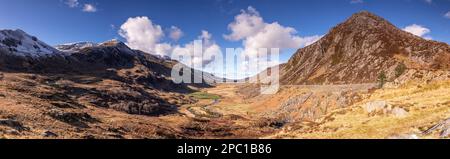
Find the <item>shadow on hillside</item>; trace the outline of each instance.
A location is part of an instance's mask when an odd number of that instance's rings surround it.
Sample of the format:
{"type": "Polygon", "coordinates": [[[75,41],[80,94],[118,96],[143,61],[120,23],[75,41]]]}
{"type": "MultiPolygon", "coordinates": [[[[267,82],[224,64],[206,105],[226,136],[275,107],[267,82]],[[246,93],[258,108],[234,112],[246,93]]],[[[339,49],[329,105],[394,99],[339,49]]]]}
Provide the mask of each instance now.
{"type": "MultiPolygon", "coordinates": [[[[56,91],[49,94],[39,94],[38,90],[35,91],[36,96],[51,101],[54,106],[63,108],[66,107],[83,109],[85,107],[77,102],[81,97],[96,106],[110,108],[132,114],[155,116],[177,113],[179,105],[170,104],[155,93],[151,93],[147,90],[156,90],[160,91],[186,94],[196,92],[189,88],[187,84],[176,84],[171,80],[164,77],[170,77],[171,68],[159,63],[149,60],[144,55],[143,57],[114,52],[107,53],[92,51],[88,53],[77,53],[70,56],[55,56],[43,58],[39,58],[14,56],[0,52],[0,71],[10,73],[27,73],[39,76],[30,76],[31,80],[37,81],[42,85],[47,85],[52,87],[56,91]],[[112,91],[112,88],[102,90],[96,89],[95,84],[105,80],[111,80],[121,83],[118,87],[122,92],[112,91]],[[78,87],[59,84],[61,80],[71,81],[77,85],[94,85],[94,88],[78,87]],[[133,70],[136,68],[146,69],[140,73],[119,74],[117,70],[133,70]]],[[[195,87],[211,87],[211,85],[205,84],[200,84],[195,87]]]]}

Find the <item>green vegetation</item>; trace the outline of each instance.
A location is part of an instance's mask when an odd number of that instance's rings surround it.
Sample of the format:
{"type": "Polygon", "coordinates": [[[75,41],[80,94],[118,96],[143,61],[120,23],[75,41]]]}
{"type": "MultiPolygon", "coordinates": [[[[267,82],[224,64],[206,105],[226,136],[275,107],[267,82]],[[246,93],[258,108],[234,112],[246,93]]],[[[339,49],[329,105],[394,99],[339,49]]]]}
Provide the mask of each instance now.
{"type": "Polygon", "coordinates": [[[382,88],[386,82],[387,77],[386,76],[385,72],[383,71],[379,74],[378,78],[379,88],[382,88]]]}
{"type": "Polygon", "coordinates": [[[395,77],[397,78],[401,76],[406,70],[408,68],[404,65],[406,64],[400,63],[395,69],[395,77]]]}
{"type": "Polygon", "coordinates": [[[215,94],[211,94],[206,92],[196,92],[189,95],[191,96],[198,99],[211,99],[216,100],[220,99],[220,96],[215,94]]]}

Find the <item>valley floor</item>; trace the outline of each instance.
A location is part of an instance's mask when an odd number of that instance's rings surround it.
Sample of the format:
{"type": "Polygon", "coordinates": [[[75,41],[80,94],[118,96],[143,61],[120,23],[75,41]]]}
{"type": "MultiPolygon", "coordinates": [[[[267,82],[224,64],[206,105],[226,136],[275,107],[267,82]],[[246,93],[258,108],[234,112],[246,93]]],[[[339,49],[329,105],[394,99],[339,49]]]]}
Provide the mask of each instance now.
{"type": "Polygon", "coordinates": [[[15,74],[5,73],[0,88],[0,137],[5,138],[449,138],[444,134],[450,132],[450,121],[445,122],[450,116],[450,81],[440,81],[425,83],[410,83],[393,88],[373,89],[374,84],[358,85],[311,86],[283,86],[278,94],[272,95],[256,95],[249,97],[241,93],[242,85],[221,84],[211,88],[202,89],[198,92],[189,94],[192,98],[196,98],[198,102],[191,104],[184,104],[178,108],[178,112],[159,116],[133,115],[111,109],[91,106],[82,100],[66,105],[36,96],[35,92],[46,92],[52,90],[46,86],[38,86],[28,79],[28,74],[15,74]],[[386,104],[369,113],[366,106],[373,101],[381,101],[386,104]],[[392,113],[393,108],[401,111],[400,115],[392,113]]]}

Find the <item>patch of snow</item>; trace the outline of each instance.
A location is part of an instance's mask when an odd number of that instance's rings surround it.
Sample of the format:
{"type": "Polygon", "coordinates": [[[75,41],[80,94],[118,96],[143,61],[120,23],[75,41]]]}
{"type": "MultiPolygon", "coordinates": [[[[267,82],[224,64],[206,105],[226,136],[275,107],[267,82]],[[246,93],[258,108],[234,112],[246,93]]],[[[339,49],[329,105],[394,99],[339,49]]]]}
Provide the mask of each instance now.
{"type": "Polygon", "coordinates": [[[85,42],[79,42],[63,44],[55,46],[55,48],[59,50],[60,51],[68,53],[76,53],[86,48],[90,48],[94,50],[101,50],[107,47],[113,47],[117,49],[121,52],[132,54],[135,54],[134,50],[131,49],[125,44],[116,39],[112,39],[101,43],[85,42]]]}
{"type": "Polygon", "coordinates": [[[15,30],[0,30],[0,49],[5,50],[7,50],[11,53],[15,55],[22,56],[29,56],[33,57],[48,56],[59,54],[63,54],[61,52],[54,48],[41,41],[37,38],[33,36],[29,35],[23,31],[19,29],[15,30]]]}
{"type": "Polygon", "coordinates": [[[158,58],[164,60],[171,60],[171,57],[170,57],[166,55],[154,55],[158,58]]]}
{"type": "Polygon", "coordinates": [[[78,52],[85,48],[87,48],[99,46],[99,44],[91,42],[77,42],[73,43],[70,43],[58,45],[57,45],[54,47],[60,51],[71,53],[78,52]]]}

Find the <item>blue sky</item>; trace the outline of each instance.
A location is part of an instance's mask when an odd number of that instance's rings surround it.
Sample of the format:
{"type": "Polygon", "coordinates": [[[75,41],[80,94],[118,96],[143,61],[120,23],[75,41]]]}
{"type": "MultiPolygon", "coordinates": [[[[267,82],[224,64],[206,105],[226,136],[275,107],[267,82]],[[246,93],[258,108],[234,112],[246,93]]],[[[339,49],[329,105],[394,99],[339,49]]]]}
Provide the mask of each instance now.
{"type": "MultiPolygon", "coordinates": [[[[300,38],[325,35],[331,27],[343,21],[354,13],[363,10],[367,10],[385,18],[401,29],[416,23],[416,27],[409,28],[424,37],[443,42],[450,43],[450,0],[276,0],[145,0],[71,0],[77,3],[67,3],[68,0],[0,0],[0,29],[15,29],[19,28],[37,37],[51,45],[71,42],[84,41],[100,42],[115,38],[125,41],[128,40],[118,33],[122,26],[129,18],[140,17],[146,17],[155,26],[160,26],[164,35],[158,38],[157,43],[165,43],[173,46],[178,45],[182,47],[196,39],[202,34],[202,30],[207,31],[211,41],[222,49],[230,47],[246,47],[244,41],[252,37],[235,38],[231,40],[223,35],[231,35],[233,31],[227,26],[236,21],[235,17],[245,12],[249,15],[261,18],[265,24],[279,24],[282,29],[291,28],[296,30],[288,34],[300,38]],[[182,31],[182,36],[177,40],[170,39],[170,29],[173,25],[182,31]]],[[[282,50],[281,60],[286,61],[294,52],[296,48],[282,50]]]]}

